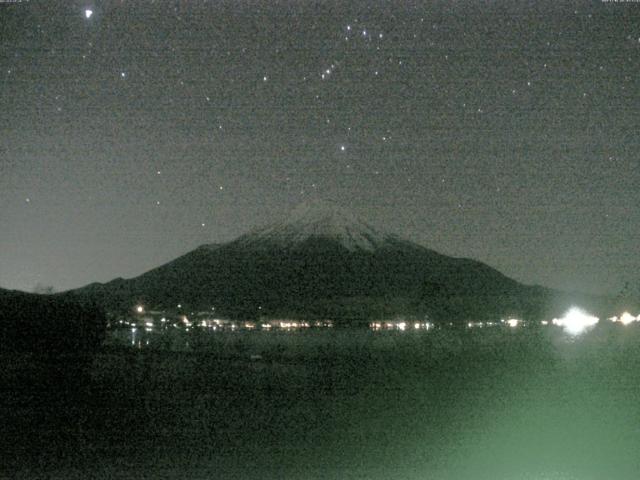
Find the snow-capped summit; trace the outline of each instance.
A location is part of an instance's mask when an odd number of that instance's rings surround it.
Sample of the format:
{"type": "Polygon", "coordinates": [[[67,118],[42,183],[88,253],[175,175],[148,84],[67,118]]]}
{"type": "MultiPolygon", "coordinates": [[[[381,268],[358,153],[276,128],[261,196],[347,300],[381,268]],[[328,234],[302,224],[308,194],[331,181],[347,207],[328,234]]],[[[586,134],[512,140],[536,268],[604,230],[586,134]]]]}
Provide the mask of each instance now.
{"type": "Polygon", "coordinates": [[[376,229],[347,210],[332,202],[326,201],[308,201],[302,203],[292,211],[288,218],[275,224],[259,229],[244,236],[238,240],[244,244],[269,243],[286,247],[301,243],[311,238],[317,238],[328,239],[336,241],[349,250],[353,251],[358,250],[373,251],[396,237],[376,229]]]}

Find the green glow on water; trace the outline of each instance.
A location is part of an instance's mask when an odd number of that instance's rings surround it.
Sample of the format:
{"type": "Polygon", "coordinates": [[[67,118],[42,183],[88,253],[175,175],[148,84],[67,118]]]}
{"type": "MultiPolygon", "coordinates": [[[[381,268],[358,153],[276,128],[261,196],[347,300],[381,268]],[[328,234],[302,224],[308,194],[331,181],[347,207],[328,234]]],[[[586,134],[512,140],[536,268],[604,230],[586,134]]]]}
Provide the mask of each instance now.
{"type": "Polygon", "coordinates": [[[95,478],[219,478],[307,480],[315,479],[552,480],[637,480],[640,467],[640,325],[604,322],[576,337],[556,327],[537,329],[517,328],[434,331],[418,333],[329,330],[295,334],[227,333],[191,353],[130,349],[108,351],[97,358],[92,371],[90,408],[78,415],[83,418],[81,444],[67,445],[67,464],[44,446],[38,457],[61,463],[52,478],[83,478],[83,468],[103,472],[95,478]]]}

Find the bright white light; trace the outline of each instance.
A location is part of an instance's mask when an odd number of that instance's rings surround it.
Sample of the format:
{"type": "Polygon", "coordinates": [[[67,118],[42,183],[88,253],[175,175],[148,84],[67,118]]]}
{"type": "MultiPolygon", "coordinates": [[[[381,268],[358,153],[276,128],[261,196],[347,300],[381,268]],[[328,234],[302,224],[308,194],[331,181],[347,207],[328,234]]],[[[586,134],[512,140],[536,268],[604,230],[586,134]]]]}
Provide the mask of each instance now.
{"type": "Polygon", "coordinates": [[[573,306],[565,315],[565,316],[559,319],[553,319],[552,323],[555,325],[560,326],[568,333],[572,335],[578,335],[597,324],[599,322],[599,318],[592,316],[573,306]]]}
{"type": "Polygon", "coordinates": [[[640,320],[640,316],[636,317],[632,316],[630,313],[625,311],[620,317],[614,316],[609,319],[613,322],[617,322],[621,323],[625,326],[637,321],[640,320]]]}
{"type": "Polygon", "coordinates": [[[93,15],[93,11],[90,9],[86,9],[84,13],[85,13],[85,18],[88,19],[93,15]]]}
{"type": "Polygon", "coordinates": [[[139,304],[136,308],[136,312],[139,313],[143,313],[144,311],[144,307],[140,305],[139,304]]]}
{"type": "Polygon", "coordinates": [[[509,327],[514,328],[518,326],[520,322],[518,319],[515,319],[514,318],[506,320],[506,324],[507,323],[509,327]]]}
{"type": "Polygon", "coordinates": [[[146,322],[145,325],[150,328],[153,328],[154,325],[153,322],[146,322]]]}
{"type": "Polygon", "coordinates": [[[402,331],[404,331],[406,328],[406,324],[405,322],[401,322],[397,324],[398,328],[402,331]]]}

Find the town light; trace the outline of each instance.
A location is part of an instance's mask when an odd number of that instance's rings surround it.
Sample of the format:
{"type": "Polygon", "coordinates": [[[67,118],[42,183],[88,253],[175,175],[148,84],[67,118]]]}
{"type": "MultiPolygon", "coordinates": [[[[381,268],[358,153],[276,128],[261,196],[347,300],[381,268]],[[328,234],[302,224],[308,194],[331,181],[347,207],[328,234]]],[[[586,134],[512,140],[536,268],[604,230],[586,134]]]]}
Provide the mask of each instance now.
{"type": "Polygon", "coordinates": [[[628,312],[624,312],[619,319],[619,322],[623,324],[623,325],[627,325],[638,320],[628,312]]]}
{"type": "Polygon", "coordinates": [[[506,324],[507,323],[509,327],[514,328],[518,326],[520,322],[520,320],[513,318],[506,320],[506,324]]]}
{"type": "Polygon", "coordinates": [[[571,335],[578,335],[597,324],[599,322],[599,318],[592,316],[576,307],[572,307],[565,315],[565,316],[559,319],[552,319],[552,324],[562,327],[565,331],[571,335]]]}
{"type": "Polygon", "coordinates": [[[621,323],[625,326],[637,321],[640,321],[640,315],[637,317],[635,317],[628,312],[625,311],[620,317],[615,316],[610,318],[608,319],[614,323],[617,322],[621,323]]]}

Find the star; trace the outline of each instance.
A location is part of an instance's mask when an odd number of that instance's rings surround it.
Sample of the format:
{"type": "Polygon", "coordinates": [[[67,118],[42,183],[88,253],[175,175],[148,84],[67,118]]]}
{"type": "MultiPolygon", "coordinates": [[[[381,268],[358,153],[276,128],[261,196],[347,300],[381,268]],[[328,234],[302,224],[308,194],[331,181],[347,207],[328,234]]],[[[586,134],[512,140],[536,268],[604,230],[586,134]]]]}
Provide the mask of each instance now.
{"type": "Polygon", "coordinates": [[[90,9],[85,9],[84,14],[86,19],[90,19],[93,14],[93,11],[90,9]]]}

